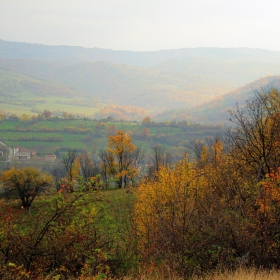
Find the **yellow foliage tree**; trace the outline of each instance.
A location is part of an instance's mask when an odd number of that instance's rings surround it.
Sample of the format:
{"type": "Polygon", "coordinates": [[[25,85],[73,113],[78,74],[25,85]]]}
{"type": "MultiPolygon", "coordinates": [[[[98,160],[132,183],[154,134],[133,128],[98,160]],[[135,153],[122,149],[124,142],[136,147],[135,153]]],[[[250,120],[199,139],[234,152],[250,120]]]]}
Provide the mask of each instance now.
{"type": "Polygon", "coordinates": [[[130,135],[125,133],[123,130],[117,131],[117,135],[113,136],[112,135],[108,136],[107,153],[113,155],[114,159],[112,163],[114,166],[113,170],[115,170],[115,177],[117,181],[118,186],[120,189],[123,185],[126,186],[127,184],[127,179],[137,174],[137,170],[134,163],[138,160],[139,154],[139,149],[132,143],[132,139],[130,135]]]}
{"type": "Polygon", "coordinates": [[[137,199],[135,204],[134,215],[136,227],[136,233],[139,239],[139,250],[145,258],[152,257],[150,258],[161,256],[168,260],[175,265],[183,261],[184,252],[188,243],[188,236],[193,230],[190,220],[195,210],[197,198],[200,193],[200,187],[203,183],[203,176],[199,176],[198,172],[186,158],[175,165],[173,169],[162,166],[157,174],[157,180],[147,180],[141,184],[136,194],[137,199]]]}
{"type": "Polygon", "coordinates": [[[28,167],[20,169],[13,168],[9,170],[3,172],[1,176],[1,180],[7,197],[15,197],[20,199],[22,203],[22,207],[28,209],[37,195],[45,190],[49,187],[53,185],[53,181],[51,175],[44,173],[33,167],[28,167]]]}
{"type": "Polygon", "coordinates": [[[211,160],[214,166],[216,167],[220,164],[221,164],[223,152],[223,145],[222,143],[218,138],[212,146],[211,144],[211,160]]]}
{"type": "Polygon", "coordinates": [[[74,161],[74,163],[72,169],[72,173],[73,179],[76,179],[77,180],[80,174],[80,168],[81,170],[80,161],[80,157],[77,157],[74,161]]]}
{"type": "Polygon", "coordinates": [[[204,145],[202,146],[201,155],[200,161],[202,164],[206,164],[208,160],[208,151],[206,146],[204,145]]]}

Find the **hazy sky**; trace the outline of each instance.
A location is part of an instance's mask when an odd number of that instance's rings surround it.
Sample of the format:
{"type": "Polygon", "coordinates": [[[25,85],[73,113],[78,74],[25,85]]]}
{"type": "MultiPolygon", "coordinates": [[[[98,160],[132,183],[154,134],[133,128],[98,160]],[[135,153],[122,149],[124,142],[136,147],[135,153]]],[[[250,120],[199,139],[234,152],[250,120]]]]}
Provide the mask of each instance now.
{"type": "Polygon", "coordinates": [[[0,7],[0,39],[11,41],[46,44],[51,45],[72,45],[88,47],[95,47],[119,50],[135,50],[139,51],[182,48],[191,47],[243,47],[260,48],[280,51],[280,0],[275,0],[1,0],[0,7]]]}

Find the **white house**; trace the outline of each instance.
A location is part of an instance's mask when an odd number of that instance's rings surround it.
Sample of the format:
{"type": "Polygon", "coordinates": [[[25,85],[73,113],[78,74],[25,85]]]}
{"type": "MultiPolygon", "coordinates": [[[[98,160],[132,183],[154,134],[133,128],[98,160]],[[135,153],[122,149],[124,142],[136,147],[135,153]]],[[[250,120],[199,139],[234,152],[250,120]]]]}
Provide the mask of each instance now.
{"type": "Polygon", "coordinates": [[[25,148],[19,147],[20,146],[15,146],[14,149],[14,157],[20,160],[29,159],[30,159],[31,155],[31,151],[25,148]]]}

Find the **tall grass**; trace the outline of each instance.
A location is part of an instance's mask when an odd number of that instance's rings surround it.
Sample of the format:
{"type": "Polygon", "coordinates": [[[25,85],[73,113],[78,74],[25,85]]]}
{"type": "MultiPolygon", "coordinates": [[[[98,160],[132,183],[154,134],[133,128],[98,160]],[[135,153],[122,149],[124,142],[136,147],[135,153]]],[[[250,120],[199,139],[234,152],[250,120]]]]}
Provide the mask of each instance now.
{"type": "MultiPolygon", "coordinates": [[[[235,271],[215,272],[206,274],[200,277],[193,277],[188,280],[280,280],[280,271],[275,269],[271,270],[266,270],[250,268],[240,268],[235,271]]],[[[121,278],[121,280],[133,280],[131,279],[140,280],[162,280],[166,279],[171,280],[184,280],[171,271],[164,271],[159,271],[156,273],[149,273],[149,271],[138,276],[128,277],[121,278]]]]}
{"type": "Polygon", "coordinates": [[[240,268],[235,271],[217,272],[212,273],[207,275],[203,277],[195,277],[191,280],[244,280],[276,280],[280,279],[280,271],[276,270],[277,269],[269,270],[265,270],[250,268],[240,268]]]}

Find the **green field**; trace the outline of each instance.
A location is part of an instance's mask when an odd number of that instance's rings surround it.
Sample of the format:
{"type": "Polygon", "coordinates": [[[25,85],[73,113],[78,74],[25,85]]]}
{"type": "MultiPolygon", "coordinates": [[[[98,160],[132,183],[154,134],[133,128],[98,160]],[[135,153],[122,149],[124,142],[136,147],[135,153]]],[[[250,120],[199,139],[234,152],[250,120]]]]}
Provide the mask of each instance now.
{"type": "Polygon", "coordinates": [[[59,110],[63,112],[67,112],[71,114],[78,115],[82,115],[86,116],[91,117],[101,109],[98,108],[86,107],[70,105],[66,104],[60,104],[54,101],[54,102],[49,101],[43,104],[37,104],[36,107],[38,110],[42,111],[46,110],[45,109],[54,111],[55,110],[59,110]]]}
{"type": "Polygon", "coordinates": [[[21,147],[25,147],[33,151],[36,151],[39,156],[50,153],[56,153],[59,158],[63,157],[67,149],[87,150],[91,153],[96,153],[106,148],[108,137],[108,128],[112,126],[116,126],[118,130],[123,130],[131,135],[136,146],[140,147],[145,151],[148,158],[150,157],[151,151],[154,145],[158,144],[164,147],[171,152],[173,158],[178,159],[183,152],[191,153],[192,151],[188,149],[188,143],[197,139],[204,139],[209,136],[213,136],[217,134],[221,134],[225,131],[220,127],[193,125],[188,125],[184,124],[180,125],[167,125],[166,123],[158,124],[149,124],[148,127],[150,134],[149,138],[144,138],[142,131],[145,125],[141,123],[115,122],[103,122],[100,128],[100,122],[89,120],[79,120],[54,118],[43,120],[37,118],[26,120],[15,120],[5,119],[0,122],[0,140],[10,147],[17,145],[21,147]]]}
{"type": "Polygon", "coordinates": [[[37,115],[38,113],[31,112],[31,108],[23,106],[10,104],[6,103],[4,103],[0,102],[0,110],[4,110],[7,114],[24,115],[24,114],[29,115],[37,115]]]}
{"type": "MultiPolygon", "coordinates": [[[[95,113],[99,112],[101,110],[98,108],[88,107],[63,104],[58,103],[56,99],[52,102],[53,101],[49,100],[47,102],[41,103],[36,104],[35,109],[38,111],[42,112],[45,110],[50,110],[52,111],[59,110],[62,112],[67,112],[70,114],[77,115],[81,115],[89,117],[93,117],[95,113]]],[[[32,112],[32,107],[28,107],[21,105],[16,105],[8,103],[2,102],[0,102],[0,110],[4,110],[6,114],[10,114],[23,115],[23,114],[30,115],[36,115],[39,113],[35,112],[32,112]]]]}

